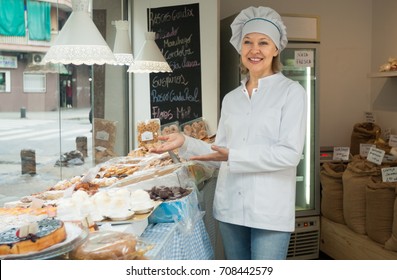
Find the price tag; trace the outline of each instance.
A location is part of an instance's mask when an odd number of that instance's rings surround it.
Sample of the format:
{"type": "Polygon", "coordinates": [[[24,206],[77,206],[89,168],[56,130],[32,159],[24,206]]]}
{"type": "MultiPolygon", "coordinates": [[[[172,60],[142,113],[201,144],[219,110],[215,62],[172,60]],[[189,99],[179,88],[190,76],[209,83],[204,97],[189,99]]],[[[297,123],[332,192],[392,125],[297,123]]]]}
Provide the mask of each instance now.
{"type": "Polygon", "coordinates": [[[397,135],[390,135],[389,142],[389,146],[393,147],[397,147],[397,135]]]}
{"type": "Polygon", "coordinates": [[[374,147],[371,147],[369,151],[367,156],[367,160],[374,163],[379,165],[382,163],[384,155],[385,155],[385,151],[374,147]]]}
{"type": "Polygon", "coordinates": [[[34,235],[39,231],[39,227],[37,222],[30,222],[30,223],[23,225],[16,231],[16,236],[19,238],[24,238],[28,236],[29,234],[34,235]]]}
{"type": "Polygon", "coordinates": [[[154,139],[154,137],[153,133],[149,131],[146,131],[142,133],[141,136],[141,141],[150,141],[154,139]]]}
{"type": "Polygon", "coordinates": [[[381,169],[382,173],[382,178],[383,182],[397,182],[397,167],[391,167],[387,168],[383,168],[381,169]]]}
{"type": "Polygon", "coordinates": [[[109,141],[110,136],[108,132],[104,131],[98,131],[95,136],[96,139],[105,141],[109,141]]]}
{"type": "Polygon", "coordinates": [[[350,147],[334,147],[333,158],[333,160],[343,160],[348,161],[349,159],[350,151],[350,147]]]}
{"type": "Polygon", "coordinates": [[[66,189],[63,194],[63,198],[68,198],[72,197],[73,191],[74,193],[75,184],[73,184],[73,185],[66,189]]]}
{"type": "Polygon", "coordinates": [[[375,116],[373,112],[364,112],[365,121],[371,123],[375,123],[375,116]]]}
{"type": "Polygon", "coordinates": [[[44,200],[36,198],[33,198],[31,204],[30,203],[30,208],[34,209],[38,209],[42,208],[42,207],[44,204],[44,200]]]}
{"type": "Polygon", "coordinates": [[[395,156],[387,154],[386,153],[383,159],[383,162],[386,163],[394,163],[397,159],[395,156]]]}
{"type": "Polygon", "coordinates": [[[360,156],[365,158],[366,157],[368,156],[368,151],[369,153],[370,148],[375,147],[377,147],[373,144],[360,144],[360,156]]]}

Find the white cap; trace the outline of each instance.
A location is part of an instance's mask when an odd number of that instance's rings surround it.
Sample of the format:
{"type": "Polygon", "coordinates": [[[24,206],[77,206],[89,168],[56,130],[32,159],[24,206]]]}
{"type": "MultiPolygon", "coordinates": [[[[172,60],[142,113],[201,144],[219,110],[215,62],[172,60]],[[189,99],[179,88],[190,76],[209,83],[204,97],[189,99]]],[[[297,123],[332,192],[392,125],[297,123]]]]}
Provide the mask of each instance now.
{"type": "Polygon", "coordinates": [[[239,54],[241,50],[241,42],[243,37],[247,34],[255,32],[264,34],[270,37],[280,52],[284,49],[288,42],[286,30],[286,27],[283,22],[280,15],[274,10],[270,8],[266,7],[250,7],[241,11],[236,17],[231,25],[232,32],[232,36],[229,42],[234,46],[239,54]]]}

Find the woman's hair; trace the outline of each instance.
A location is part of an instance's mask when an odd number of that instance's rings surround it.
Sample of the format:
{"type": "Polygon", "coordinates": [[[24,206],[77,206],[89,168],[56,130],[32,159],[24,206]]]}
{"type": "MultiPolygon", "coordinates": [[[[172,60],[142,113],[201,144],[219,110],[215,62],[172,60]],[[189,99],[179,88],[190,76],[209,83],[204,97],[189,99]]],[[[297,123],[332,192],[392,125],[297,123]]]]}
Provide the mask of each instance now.
{"type": "MultiPolygon", "coordinates": [[[[278,55],[273,58],[272,63],[272,71],[275,73],[281,72],[282,66],[280,58],[280,52],[278,55]]],[[[241,61],[241,56],[240,59],[240,70],[241,74],[245,75],[249,74],[249,70],[245,67],[241,61]]]]}

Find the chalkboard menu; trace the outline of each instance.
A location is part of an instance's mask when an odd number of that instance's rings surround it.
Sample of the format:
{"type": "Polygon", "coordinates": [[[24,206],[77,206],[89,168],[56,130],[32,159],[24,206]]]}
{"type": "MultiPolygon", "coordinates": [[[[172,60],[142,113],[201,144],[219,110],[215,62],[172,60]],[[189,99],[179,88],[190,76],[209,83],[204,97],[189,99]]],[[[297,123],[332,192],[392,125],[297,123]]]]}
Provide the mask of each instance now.
{"type": "Polygon", "coordinates": [[[182,123],[195,119],[202,116],[201,72],[200,39],[199,4],[194,4],[155,8],[147,11],[150,13],[149,20],[150,31],[156,32],[156,42],[173,71],[172,73],[150,73],[150,82],[151,118],[159,118],[162,124],[178,121],[182,123]]]}

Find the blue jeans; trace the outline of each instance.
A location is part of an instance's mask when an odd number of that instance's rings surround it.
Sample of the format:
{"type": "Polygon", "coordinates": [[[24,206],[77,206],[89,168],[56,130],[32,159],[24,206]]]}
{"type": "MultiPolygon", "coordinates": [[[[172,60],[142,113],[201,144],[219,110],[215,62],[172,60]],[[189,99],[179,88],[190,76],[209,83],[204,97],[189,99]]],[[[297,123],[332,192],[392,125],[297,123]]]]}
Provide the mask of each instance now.
{"type": "Polygon", "coordinates": [[[231,260],[285,260],[287,256],[289,243],[291,234],[290,232],[273,231],[253,228],[237,225],[221,222],[219,222],[219,228],[222,236],[226,259],[231,260]]]}

